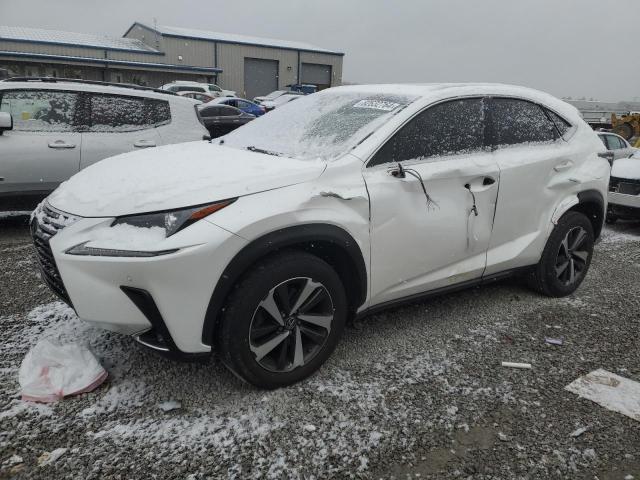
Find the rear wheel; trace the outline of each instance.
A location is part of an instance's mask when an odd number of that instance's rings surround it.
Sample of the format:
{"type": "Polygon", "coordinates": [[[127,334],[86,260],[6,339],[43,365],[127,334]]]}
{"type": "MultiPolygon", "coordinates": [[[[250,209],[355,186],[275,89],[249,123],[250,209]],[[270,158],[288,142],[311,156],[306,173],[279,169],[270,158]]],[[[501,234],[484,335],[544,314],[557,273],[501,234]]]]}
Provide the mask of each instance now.
{"type": "Polygon", "coordinates": [[[334,349],[342,333],[348,312],[346,295],[342,284],[337,274],[327,263],[315,256],[302,252],[291,251],[282,253],[269,258],[258,265],[240,280],[228,300],[217,337],[218,348],[225,365],[240,378],[256,386],[271,389],[289,385],[307,377],[321,366],[334,349]]]}
{"type": "Polygon", "coordinates": [[[570,211],[561,218],[551,234],[544,249],[542,256],[531,277],[531,286],[547,296],[558,297],[569,295],[577,289],[585,278],[590,265],[593,253],[594,241],[593,227],[586,216],[578,212],[570,211]]]}

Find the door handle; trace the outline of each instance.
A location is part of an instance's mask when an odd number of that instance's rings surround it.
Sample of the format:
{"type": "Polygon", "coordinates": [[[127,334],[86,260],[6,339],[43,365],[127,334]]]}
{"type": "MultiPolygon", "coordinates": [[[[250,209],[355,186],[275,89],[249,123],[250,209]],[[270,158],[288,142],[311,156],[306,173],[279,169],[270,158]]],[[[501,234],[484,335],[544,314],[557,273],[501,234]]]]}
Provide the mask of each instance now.
{"type": "Polygon", "coordinates": [[[490,189],[492,185],[496,184],[496,178],[489,176],[482,177],[477,177],[472,180],[468,183],[463,186],[470,191],[477,192],[482,192],[490,189]]]}
{"type": "Polygon", "coordinates": [[[76,145],[74,144],[68,143],[62,140],[55,140],[57,141],[47,143],[49,148],[60,149],[72,149],[76,147],[76,145]]]}
{"type": "Polygon", "coordinates": [[[487,177],[489,176],[483,178],[483,186],[489,186],[494,184],[496,180],[492,177],[487,177]]]}
{"type": "Polygon", "coordinates": [[[557,173],[558,172],[564,171],[569,169],[573,166],[573,162],[571,160],[567,160],[555,166],[554,169],[557,173]]]}
{"type": "Polygon", "coordinates": [[[134,142],[134,147],[140,148],[144,148],[155,147],[156,145],[155,141],[151,140],[138,140],[134,142]]]}

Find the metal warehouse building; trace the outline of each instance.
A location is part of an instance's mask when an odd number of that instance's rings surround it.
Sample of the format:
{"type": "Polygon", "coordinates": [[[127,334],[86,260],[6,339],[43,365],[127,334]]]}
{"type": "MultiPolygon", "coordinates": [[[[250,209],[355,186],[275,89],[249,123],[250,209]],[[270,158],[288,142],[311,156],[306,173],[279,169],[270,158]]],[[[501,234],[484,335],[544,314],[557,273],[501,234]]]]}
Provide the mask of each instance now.
{"type": "Polygon", "coordinates": [[[0,27],[0,68],[8,69],[10,76],[50,76],[132,83],[156,87],[174,80],[190,80],[218,83],[221,87],[236,91],[239,95],[250,98],[297,83],[314,84],[321,89],[341,84],[343,53],[325,49],[304,43],[164,26],[148,26],[136,21],[122,37],[115,37],[18,27],[0,27]]]}

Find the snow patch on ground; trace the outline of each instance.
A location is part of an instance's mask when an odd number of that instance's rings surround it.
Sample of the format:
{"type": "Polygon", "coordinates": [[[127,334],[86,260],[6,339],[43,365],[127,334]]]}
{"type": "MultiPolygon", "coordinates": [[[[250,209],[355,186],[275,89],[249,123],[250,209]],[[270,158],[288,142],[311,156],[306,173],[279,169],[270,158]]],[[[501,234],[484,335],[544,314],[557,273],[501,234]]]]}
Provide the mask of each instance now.
{"type": "MultiPolygon", "coordinates": [[[[364,476],[388,448],[413,448],[416,438],[404,439],[402,432],[417,425],[439,425],[452,431],[462,422],[473,420],[473,413],[465,412],[466,401],[452,403],[451,398],[480,398],[507,404],[518,404],[508,382],[492,387],[483,386],[482,380],[463,372],[457,360],[466,354],[450,345],[430,345],[429,351],[407,354],[396,352],[382,353],[372,365],[363,365],[356,360],[347,370],[329,364],[308,380],[291,388],[268,392],[244,391],[236,384],[211,398],[201,398],[199,382],[218,382],[215,363],[199,370],[195,366],[188,383],[177,385],[182,379],[178,371],[184,367],[154,357],[149,367],[137,364],[147,358],[128,338],[96,329],[78,319],[73,310],[58,301],[34,309],[28,314],[21,334],[11,337],[9,348],[24,352],[44,336],[67,342],[78,341],[90,345],[109,372],[111,381],[92,393],[63,401],[65,406],[36,406],[15,400],[1,415],[25,422],[37,421],[33,415],[43,416],[52,428],[69,424],[86,426],[83,432],[97,448],[115,442],[131,442],[150,451],[179,451],[190,459],[194,455],[214,455],[220,468],[213,474],[231,478],[319,478],[340,477],[346,470],[364,476]],[[157,405],[168,398],[180,400],[182,408],[168,412],[161,411],[157,405]],[[419,399],[435,413],[425,417],[421,408],[405,408],[419,399]],[[170,373],[153,376],[153,384],[149,383],[149,368],[163,370],[170,373]],[[309,476],[307,472],[322,472],[318,477],[309,476]],[[251,457],[250,471],[247,466],[247,454],[251,457]]],[[[498,339],[502,330],[478,327],[451,341],[468,343],[469,347],[498,339]]]]}
{"type": "Polygon", "coordinates": [[[614,230],[610,228],[604,228],[602,234],[601,238],[603,244],[610,245],[620,244],[624,243],[633,242],[640,242],[640,235],[631,233],[622,232],[618,230],[614,230]]]}

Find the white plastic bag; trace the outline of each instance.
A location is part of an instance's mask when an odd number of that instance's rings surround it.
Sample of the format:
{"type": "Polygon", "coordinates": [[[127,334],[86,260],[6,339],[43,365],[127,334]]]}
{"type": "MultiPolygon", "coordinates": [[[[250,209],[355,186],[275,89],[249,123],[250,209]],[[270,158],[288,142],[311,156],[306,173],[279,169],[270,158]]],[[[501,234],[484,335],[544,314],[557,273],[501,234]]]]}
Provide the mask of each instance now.
{"type": "Polygon", "coordinates": [[[77,344],[58,345],[47,339],[38,342],[27,354],[23,360],[19,373],[19,380],[23,400],[38,402],[55,402],[66,396],[89,392],[93,390],[106,380],[108,374],[93,355],[87,348],[77,344]]]}

